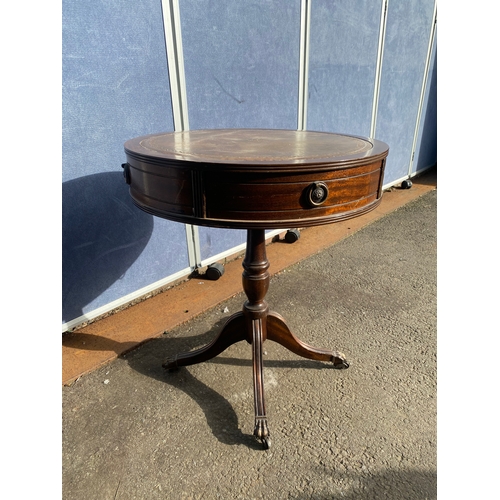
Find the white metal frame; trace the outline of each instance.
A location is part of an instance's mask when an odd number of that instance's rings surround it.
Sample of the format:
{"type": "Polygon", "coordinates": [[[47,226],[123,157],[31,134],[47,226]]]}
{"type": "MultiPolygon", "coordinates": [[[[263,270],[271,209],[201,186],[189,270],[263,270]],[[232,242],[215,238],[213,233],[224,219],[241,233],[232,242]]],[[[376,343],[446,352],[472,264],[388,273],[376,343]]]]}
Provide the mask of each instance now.
{"type": "Polygon", "coordinates": [[[309,65],[309,50],[310,28],[311,6],[311,0],[301,0],[300,31],[299,67],[299,82],[298,105],[298,117],[297,130],[306,130],[307,128],[308,85],[309,65]]]}
{"type": "MultiPolygon", "coordinates": [[[[174,131],[185,131],[189,130],[189,118],[183,52],[181,26],[179,0],[162,0],[162,6],[166,49],[169,74],[169,78],[174,126],[174,131]]],[[[200,244],[198,227],[193,225],[185,224],[186,238],[188,250],[188,258],[191,271],[201,266],[201,261],[200,244]]]]}
{"type": "Polygon", "coordinates": [[[413,168],[415,152],[418,139],[418,135],[420,130],[422,112],[428,81],[429,70],[436,33],[437,21],[437,0],[435,0],[431,27],[427,52],[424,73],[422,83],[415,128],[408,171],[408,177],[410,177],[416,173],[412,172],[413,168]]]}
{"type": "Polygon", "coordinates": [[[188,110],[182,41],[179,4],[178,0],[162,0],[163,23],[168,67],[171,98],[174,124],[174,131],[180,131],[189,130],[188,110]]]}
{"type": "Polygon", "coordinates": [[[382,67],[384,51],[385,40],[387,21],[388,0],[382,0],[379,32],[379,36],[375,77],[373,100],[372,105],[372,115],[370,131],[370,137],[375,138],[380,89],[380,83],[382,72],[382,67]]]}
{"type": "MultiPolygon", "coordinates": [[[[383,185],[384,190],[399,184],[407,179],[416,176],[417,172],[412,172],[413,166],[414,155],[420,127],[421,116],[425,94],[427,88],[429,69],[435,37],[437,22],[437,0],[435,0],[434,9],[424,72],[417,116],[412,147],[411,156],[407,175],[383,185]]],[[[389,0],[382,0],[381,17],[380,24],[378,48],[372,113],[372,118],[370,132],[371,138],[375,137],[380,90],[380,83],[382,71],[387,19],[387,13],[389,0]]],[[[430,165],[418,171],[419,175],[434,166],[430,165]]]]}

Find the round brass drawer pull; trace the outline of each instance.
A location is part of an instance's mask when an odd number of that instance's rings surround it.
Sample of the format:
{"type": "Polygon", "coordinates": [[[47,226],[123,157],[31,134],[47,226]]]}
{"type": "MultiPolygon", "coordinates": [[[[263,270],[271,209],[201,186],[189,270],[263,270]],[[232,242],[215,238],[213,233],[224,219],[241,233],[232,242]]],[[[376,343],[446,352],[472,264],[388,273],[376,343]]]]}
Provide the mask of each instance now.
{"type": "Polygon", "coordinates": [[[324,203],[327,198],[328,194],[328,189],[327,185],[323,182],[318,181],[311,184],[308,189],[307,198],[309,202],[312,206],[319,206],[324,203]]]}

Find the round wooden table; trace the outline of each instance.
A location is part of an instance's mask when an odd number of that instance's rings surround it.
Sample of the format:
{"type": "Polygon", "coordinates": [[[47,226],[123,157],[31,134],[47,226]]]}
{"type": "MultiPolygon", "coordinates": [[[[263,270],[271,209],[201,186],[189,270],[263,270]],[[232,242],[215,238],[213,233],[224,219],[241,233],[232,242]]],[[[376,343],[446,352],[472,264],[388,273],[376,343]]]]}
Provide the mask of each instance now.
{"type": "Polygon", "coordinates": [[[245,340],[252,345],[255,416],[254,434],[267,449],[271,444],[264,399],[262,344],[267,339],[277,342],[298,355],[309,359],[332,362],[335,368],[348,368],[348,363],[340,352],[312,347],[295,337],[279,314],[269,311],[265,298],[269,285],[269,263],[266,256],[265,230],[277,228],[300,228],[330,223],[362,215],[375,208],[381,202],[384,167],[389,148],[385,143],[369,138],[347,135],[307,131],[251,129],[217,129],[155,134],[131,139],[125,143],[126,163],[122,165],[133,202],[141,209],[156,216],[188,224],[228,228],[247,229],[247,244],[243,267],[243,288],[247,297],[242,311],[230,317],[217,337],[209,345],[194,351],[173,355],[162,365],[168,370],[209,360],[234,343],[245,340]]]}

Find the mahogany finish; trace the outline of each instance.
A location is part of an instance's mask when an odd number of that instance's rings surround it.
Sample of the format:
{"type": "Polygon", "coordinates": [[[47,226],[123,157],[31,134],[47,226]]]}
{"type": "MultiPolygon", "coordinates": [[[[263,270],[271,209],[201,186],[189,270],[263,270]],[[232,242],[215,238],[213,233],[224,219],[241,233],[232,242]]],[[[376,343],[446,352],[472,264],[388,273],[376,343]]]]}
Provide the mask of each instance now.
{"type": "Polygon", "coordinates": [[[349,367],[344,355],[336,351],[312,347],[295,337],[279,314],[270,311],[265,299],[269,285],[269,263],[266,256],[265,229],[314,226],[358,216],[375,208],[381,201],[383,173],[389,146],[377,140],[330,133],[281,130],[234,129],[230,130],[204,130],[148,135],[125,142],[127,161],[123,168],[133,201],[140,208],[154,215],[188,224],[247,229],[247,243],[242,280],[247,299],[242,311],[230,317],[217,337],[207,346],[191,352],[178,354],[166,360],[163,367],[173,369],[209,360],[234,343],[245,340],[252,345],[255,416],[254,435],[262,441],[264,448],[270,448],[270,437],[264,398],[262,344],[267,339],[277,342],[298,355],[309,359],[332,362],[335,368],[349,367]]]}
{"type": "Polygon", "coordinates": [[[376,207],[380,201],[385,160],[388,153],[387,145],[377,140],[337,134],[288,130],[222,129],[156,134],[130,140],[125,143],[127,162],[125,166],[127,180],[130,184],[130,193],[135,204],[149,213],[172,220],[197,225],[246,229],[267,229],[311,226],[328,223],[360,215],[376,207]],[[314,186],[324,191],[325,199],[312,200],[309,193],[314,186]]]}

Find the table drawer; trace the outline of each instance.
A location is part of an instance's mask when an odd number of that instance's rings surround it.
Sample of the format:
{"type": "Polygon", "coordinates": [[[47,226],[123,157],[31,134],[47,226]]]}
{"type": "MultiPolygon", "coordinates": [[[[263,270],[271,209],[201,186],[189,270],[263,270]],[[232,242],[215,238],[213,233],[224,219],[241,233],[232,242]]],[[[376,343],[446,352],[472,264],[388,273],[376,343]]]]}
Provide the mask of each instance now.
{"type": "Polygon", "coordinates": [[[269,221],[274,227],[274,221],[293,221],[306,226],[308,219],[340,216],[344,213],[361,210],[377,201],[381,195],[381,190],[384,159],[377,162],[362,166],[326,171],[309,172],[296,174],[252,173],[247,174],[207,172],[203,175],[205,217],[209,219],[222,219],[248,221],[269,221]]]}

